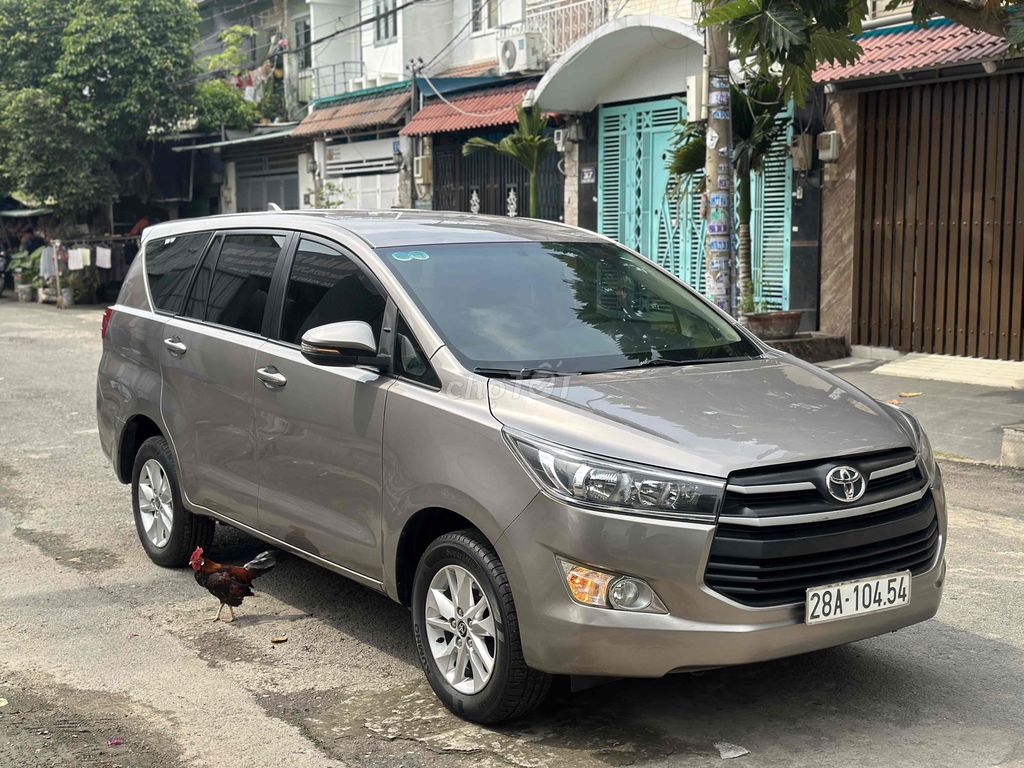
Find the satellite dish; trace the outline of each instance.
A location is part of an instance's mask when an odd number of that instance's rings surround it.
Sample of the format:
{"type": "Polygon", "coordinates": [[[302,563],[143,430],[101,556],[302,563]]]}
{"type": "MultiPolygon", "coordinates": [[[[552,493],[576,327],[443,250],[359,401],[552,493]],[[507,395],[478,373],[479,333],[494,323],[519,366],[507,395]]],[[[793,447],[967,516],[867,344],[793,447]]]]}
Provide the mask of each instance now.
{"type": "Polygon", "coordinates": [[[508,70],[514,69],[518,53],[516,45],[513,40],[505,40],[502,45],[501,50],[501,57],[504,67],[508,70]]]}
{"type": "Polygon", "coordinates": [[[271,201],[268,206],[268,210],[273,212],[277,212],[282,211],[282,208],[277,204],[271,201]]]}

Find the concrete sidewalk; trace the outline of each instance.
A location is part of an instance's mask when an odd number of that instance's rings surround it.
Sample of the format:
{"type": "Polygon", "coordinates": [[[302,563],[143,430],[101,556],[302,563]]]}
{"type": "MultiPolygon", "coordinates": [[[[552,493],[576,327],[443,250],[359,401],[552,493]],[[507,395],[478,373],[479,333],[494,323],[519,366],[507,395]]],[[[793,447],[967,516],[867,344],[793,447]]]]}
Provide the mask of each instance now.
{"type": "Polygon", "coordinates": [[[950,457],[996,464],[1000,463],[1004,426],[1024,423],[1024,390],[908,377],[876,372],[887,361],[859,358],[847,358],[818,364],[880,400],[897,400],[920,419],[929,436],[935,451],[950,457]],[[909,396],[905,393],[922,393],[916,396],[909,396]]]}

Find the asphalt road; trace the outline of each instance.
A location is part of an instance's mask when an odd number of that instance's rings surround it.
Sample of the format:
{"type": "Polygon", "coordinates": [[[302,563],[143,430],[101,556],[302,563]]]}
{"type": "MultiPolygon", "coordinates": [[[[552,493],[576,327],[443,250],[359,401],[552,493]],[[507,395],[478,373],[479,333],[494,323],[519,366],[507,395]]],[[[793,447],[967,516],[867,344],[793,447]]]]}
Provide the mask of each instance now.
{"type": "MultiPolygon", "coordinates": [[[[132,525],[128,488],[117,483],[99,448],[94,419],[94,376],[99,353],[99,311],[18,305],[0,298],[0,766],[416,766],[707,766],[723,764],[718,744],[738,745],[749,752],[727,764],[751,766],[1024,766],[1024,474],[953,462],[943,465],[951,504],[946,598],[937,619],[891,635],[792,659],[659,680],[614,682],[576,695],[559,694],[527,721],[506,729],[483,729],[454,719],[434,701],[417,665],[406,611],[384,598],[298,559],[289,559],[262,580],[260,597],[246,602],[233,625],[208,622],[217,602],[194,583],[191,572],[160,569],[146,559],[132,525]]],[[[258,542],[221,527],[211,556],[238,561],[261,548],[258,542]]]]}

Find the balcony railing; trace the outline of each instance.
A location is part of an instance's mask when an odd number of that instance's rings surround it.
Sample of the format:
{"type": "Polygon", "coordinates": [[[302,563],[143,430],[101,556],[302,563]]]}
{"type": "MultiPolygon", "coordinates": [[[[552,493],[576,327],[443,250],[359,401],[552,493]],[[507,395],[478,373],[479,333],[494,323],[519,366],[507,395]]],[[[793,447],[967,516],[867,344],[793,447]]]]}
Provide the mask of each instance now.
{"type": "Polygon", "coordinates": [[[316,67],[312,71],[312,94],[314,101],[342,94],[348,91],[349,81],[362,78],[364,74],[364,64],[360,61],[346,61],[333,64],[316,67]]]}
{"type": "Polygon", "coordinates": [[[524,20],[515,31],[528,31],[540,33],[545,42],[547,55],[551,58],[557,57],[572,45],[575,41],[596,29],[607,21],[609,10],[609,0],[547,0],[546,2],[528,3],[524,20]]]}
{"type": "Polygon", "coordinates": [[[528,0],[526,8],[524,21],[504,28],[503,35],[512,35],[527,31],[539,33],[545,42],[546,52],[549,59],[553,59],[565,52],[572,44],[613,18],[619,16],[661,14],[674,16],[690,22],[696,17],[694,0],[679,0],[671,4],[671,11],[664,10],[670,5],[666,0],[628,0],[624,3],[619,0],[528,0]]]}

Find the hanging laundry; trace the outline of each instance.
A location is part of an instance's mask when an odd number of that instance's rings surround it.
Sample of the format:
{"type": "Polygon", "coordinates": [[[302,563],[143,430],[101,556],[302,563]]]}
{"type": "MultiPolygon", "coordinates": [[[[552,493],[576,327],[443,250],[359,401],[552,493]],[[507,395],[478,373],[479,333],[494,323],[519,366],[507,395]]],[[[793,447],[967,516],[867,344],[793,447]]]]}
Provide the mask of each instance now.
{"type": "Polygon", "coordinates": [[[84,269],[83,256],[83,249],[77,248],[72,248],[68,250],[68,269],[71,271],[76,271],[84,269]]]}
{"type": "Polygon", "coordinates": [[[97,246],[96,251],[96,264],[98,268],[104,269],[108,269],[112,268],[112,252],[110,248],[105,246],[97,246]]]}
{"type": "Polygon", "coordinates": [[[47,246],[42,249],[39,266],[39,276],[45,279],[55,276],[57,272],[56,252],[54,246],[47,246]]]}
{"type": "Polygon", "coordinates": [[[84,266],[87,267],[91,265],[92,261],[92,249],[89,245],[81,249],[82,253],[82,261],[84,266]]]}

